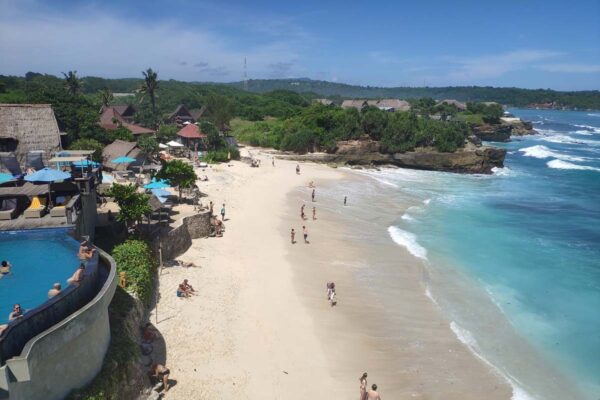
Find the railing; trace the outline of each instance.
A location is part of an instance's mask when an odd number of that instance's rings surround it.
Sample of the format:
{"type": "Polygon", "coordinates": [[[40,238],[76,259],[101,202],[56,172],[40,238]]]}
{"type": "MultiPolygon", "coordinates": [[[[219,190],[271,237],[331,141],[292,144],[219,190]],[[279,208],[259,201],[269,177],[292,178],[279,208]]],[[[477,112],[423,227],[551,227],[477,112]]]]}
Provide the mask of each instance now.
{"type": "Polygon", "coordinates": [[[20,355],[27,343],[33,338],[61,321],[91,301],[96,295],[107,279],[109,271],[99,267],[99,256],[97,250],[93,257],[87,262],[83,280],[77,284],[71,284],[57,295],[39,306],[26,312],[21,318],[11,321],[6,329],[0,336],[0,366],[4,364],[8,359],[20,355]]]}

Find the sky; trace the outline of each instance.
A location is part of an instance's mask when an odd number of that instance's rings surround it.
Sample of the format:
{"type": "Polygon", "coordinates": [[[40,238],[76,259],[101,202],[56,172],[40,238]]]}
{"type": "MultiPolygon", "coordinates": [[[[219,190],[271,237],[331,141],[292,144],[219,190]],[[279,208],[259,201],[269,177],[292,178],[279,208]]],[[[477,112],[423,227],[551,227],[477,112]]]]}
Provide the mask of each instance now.
{"type": "Polygon", "coordinates": [[[314,1],[256,0],[250,1],[132,0],[77,1],[73,0],[0,0],[0,75],[23,75],[29,71],[61,75],[62,71],[77,70],[79,76],[99,76],[109,78],[141,77],[141,71],[151,67],[158,72],[160,79],[224,82],[244,80],[244,58],[248,79],[293,78],[303,77],[352,84],[376,86],[458,86],[473,85],[571,90],[600,90],[600,0],[551,1],[522,0],[488,1],[359,1],[314,1]]]}

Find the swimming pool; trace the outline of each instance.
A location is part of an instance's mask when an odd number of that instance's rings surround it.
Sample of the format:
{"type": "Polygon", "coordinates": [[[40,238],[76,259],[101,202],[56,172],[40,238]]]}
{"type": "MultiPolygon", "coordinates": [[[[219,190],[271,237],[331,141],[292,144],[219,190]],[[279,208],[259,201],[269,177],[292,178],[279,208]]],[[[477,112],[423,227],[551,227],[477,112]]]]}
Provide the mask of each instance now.
{"type": "Polygon", "coordinates": [[[47,300],[47,293],[55,282],[60,282],[64,290],[67,285],[66,281],[73,273],[79,264],[79,260],[77,256],[78,248],[78,242],[68,235],[68,229],[39,229],[32,230],[0,232],[0,259],[9,261],[12,265],[11,274],[0,277],[0,323],[6,323],[14,303],[20,303],[23,309],[29,310],[38,306],[47,300]]]}

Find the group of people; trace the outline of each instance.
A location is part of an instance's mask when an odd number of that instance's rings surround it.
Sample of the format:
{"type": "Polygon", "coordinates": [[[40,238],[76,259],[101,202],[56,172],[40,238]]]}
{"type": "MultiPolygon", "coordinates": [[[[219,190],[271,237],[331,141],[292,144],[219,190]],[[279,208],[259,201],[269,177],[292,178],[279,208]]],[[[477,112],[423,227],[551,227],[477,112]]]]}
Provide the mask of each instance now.
{"type": "Polygon", "coordinates": [[[185,280],[180,284],[178,286],[176,293],[177,297],[186,298],[188,298],[195,294],[195,289],[189,284],[187,279],[183,279],[185,280]]]}
{"type": "Polygon", "coordinates": [[[377,392],[378,386],[372,383],[370,391],[368,388],[367,379],[368,374],[365,371],[360,378],[360,400],[381,400],[379,393],[377,392]]]}

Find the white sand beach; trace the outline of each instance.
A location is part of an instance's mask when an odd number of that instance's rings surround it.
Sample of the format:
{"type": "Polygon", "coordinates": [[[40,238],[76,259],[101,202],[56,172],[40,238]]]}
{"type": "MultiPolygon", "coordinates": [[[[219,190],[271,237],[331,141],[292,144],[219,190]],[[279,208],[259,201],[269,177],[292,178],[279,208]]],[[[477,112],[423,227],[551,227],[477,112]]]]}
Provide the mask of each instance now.
{"type": "Polygon", "coordinates": [[[196,239],[180,260],[194,262],[198,268],[165,267],[160,277],[160,301],[150,318],[165,339],[167,352],[166,362],[176,383],[167,394],[166,399],[301,399],[319,397],[338,399],[358,398],[359,377],[366,370],[369,374],[369,385],[377,382],[383,399],[511,399],[511,387],[487,365],[472,354],[456,337],[436,306],[423,292],[421,262],[397,246],[387,250],[351,247],[344,240],[344,228],[333,213],[319,208],[318,188],[356,178],[347,172],[322,165],[302,164],[301,176],[294,173],[295,162],[276,160],[273,168],[270,156],[251,150],[263,163],[258,169],[239,162],[215,166],[203,172],[210,180],[201,184],[204,205],[213,200],[216,214],[226,204],[226,232],[222,238],[196,239]],[[376,288],[361,287],[354,273],[338,265],[365,258],[374,264],[394,260],[398,265],[397,291],[402,306],[391,314],[367,294],[376,288]],[[176,287],[186,277],[199,294],[189,299],[176,298],[176,287]],[[325,282],[335,280],[340,304],[331,308],[325,297],[325,282]],[[302,243],[301,201],[305,201],[310,244],[302,243]],[[310,203],[309,180],[318,184],[316,204],[310,203]],[[383,323],[397,328],[392,336],[384,335],[383,323]],[[296,244],[290,244],[290,227],[297,229],[296,244]],[[317,221],[311,219],[312,205],[317,205],[317,221]]]}

